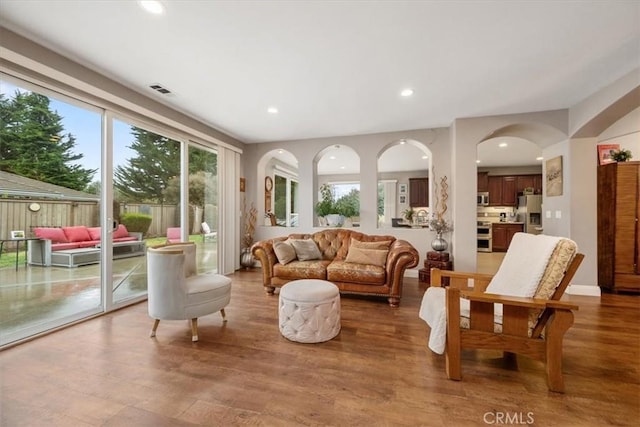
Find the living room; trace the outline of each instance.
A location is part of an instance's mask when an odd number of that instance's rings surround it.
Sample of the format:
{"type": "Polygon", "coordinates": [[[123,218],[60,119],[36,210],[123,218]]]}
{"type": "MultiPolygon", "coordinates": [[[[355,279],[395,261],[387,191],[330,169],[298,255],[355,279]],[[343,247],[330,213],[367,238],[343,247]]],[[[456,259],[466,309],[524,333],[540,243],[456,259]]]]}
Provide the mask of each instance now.
{"type": "MultiPolygon", "coordinates": [[[[0,38],[3,74],[99,105],[107,105],[161,129],[217,147],[224,208],[218,226],[217,272],[233,276],[235,289],[229,309],[229,323],[222,330],[217,319],[203,321],[200,346],[192,347],[179,322],[159,332],[156,346],[149,345],[147,317],[143,302],[3,352],[3,369],[25,370],[22,376],[12,373],[3,387],[3,398],[16,390],[7,407],[12,421],[28,410],[27,399],[41,393],[22,384],[35,381],[40,373],[75,397],[36,407],[34,421],[53,416],[59,423],[82,422],[91,425],[108,421],[116,412],[122,420],[212,424],[221,419],[232,425],[248,418],[266,424],[431,424],[446,423],[450,412],[463,412],[453,423],[483,424],[482,416],[490,408],[511,414],[535,412],[536,423],[572,423],[569,415],[553,418],[568,408],[586,413],[573,420],[578,424],[630,423],[625,417],[637,418],[637,360],[637,328],[625,332],[608,319],[619,315],[625,324],[638,325],[636,297],[627,295],[603,295],[603,308],[597,280],[597,196],[598,144],[618,144],[640,159],[640,77],[637,58],[638,6],[626,2],[606,17],[609,47],[594,46],[594,57],[576,49],[568,60],[556,59],[561,65],[527,72],[526,84],[558,95],[552,102],[514,103],[519,98],[535,97],[522,87],[489,88],[504,106],[468,112],[415,125],[401,116],[432,116],[450,100],[430,95],[427,83],[408,99],[394,93],[404,86],[376,81],[378,86],[393,85],[385,116],[374,116],[381,127],[359,124],[365,114],[333,118],[343,132],[323,133],[328,126],[315,125],[316,133],[295,134],[296,125],[284,122],[286,104],[281,105],[279,114],[260,118],[236,111],[232,96],[217,111],[228,109],[236,118],[224,125],[209,117],[185,113],[185,108],[135,85],[72,51],[74,44],[47,43],[15,16],[26,12],[3,5],[0,38]],[[315,165],[326,148],[338,145],[350,146],[359,158],[360,208],[358,230],[370,234],[393,234],[417,247],[422,262],[436,233],[428,229],[379,227],[378,203],[379,156],[404,140],[421,145],[430,153],[430,178],[437,182],[446,175],[449,184],[447,217],[455,231],[445,235],[456,270],[472,271],[477,269],[476,230],[477,145],[496,137],[524,138],[540,146],[544,159],[563,158],[563,193],[544,199],[544,212],[549,211],[544,233],[573,238],[587,257],[567,293],[582,308],[565,342],[569,356],[567,396],[584,396],[585,405],[546,393],[541,365],[522,361],[519,371],[503,370],[499,362],[468,355],[464,361],[468,383],[446,381],[443,360],[426,352],[426,326],[416,316],[424,285],[418,281],[418,267],[406,273],[404,300],[396,312],[375,300],[345,298],[342,338],[311,350],[282,341],[277,332],[277,300],[264,296],[258,271],[239,271],[242,221],[238,215],[243,199],[259,209],[259,219],[265,212],[265,162],[277,150],[289,151],[298,162],[299,204],[297,227],[273,227],[257,222],[255,241],[320,230],[314,210],[320,181],[315,165]],[[603,69],[573,87],[573,93],[539,75],[561,74],[564,79],[577,80],[583,70],[603,69]],[[242,134],[232,121],[263,124],[264,140],[242,134]],[[421,96],[434,98],[433,109],[415,112],[410,103],[421,96]],[[201,378],[194,381],[201,394],[194,393],[184,376],[209,378],[221,386],[217,390],[201,378]],[[92,401],[83,409],[72,409],[74,399],[92,401]],[[53,368],[42,362],[39,352],[60,365],[53,368]],[[423,394],[438,394],[427,410],[423,394]],[[606,401],[604,415],[594,409],[600,399],[606,401]],[[350,364],[348,371],[332,363],[335,358],[350,364]],[[503,407],[498,403],[507,393],[515,397],[503,407]],[[387,116],[402,119],[386,129],[387,116]],[[614,329],[609,347],[604,329],[614,329]],[[304,361],[311,361],[314,371],[304,372],[304,361]],[[101,381],[109,384],[109,392],[97,389],[101,381]],[[30,371],[20,363],[20,358],[36,367],[30,371]],[[84,354],[77,354],[73,343],[81,343],[84,354]],[[312,393],[310,407],[300,396],[312,393]],[[346,376],[342,391],[335,377],[346,376]],[[212,374],[206,365],[224,366],[212,374]],[[300,416],[287,403],[304,408],[300,416]],[[623,381],[622,391],[615,391],[615,381],[623,381]],[[298,373],[294,374],[285,369],[290,362],[298,373]],[[413,383],[405,378],[412,376],[423,378],[413,383]],[[326,377],[331,377],[329,386],[322,388],[326,377]],[[123,392],[123,399],[107,397],[123,392]],[[247,186],[240,192],[240,177],[247,186]],[[599,342],[592,348],[583,342],[599,342]],[[75,373],[72,365],[84,366],[75,373]],[[614,24],[623,15],[623,24],[614,24]]],[[[503,69],[525,70],[507,60],[494,68],[476,62],[480,82],[503,69]]],[[[558,11],[555,36],[561,40],[571,8],[558,11]]],[[[342,104],[357,112],[352,103],[307,101],[321,112],[342,104]]],[[[41,4],[40,18],[54,27],[57,12],[41,4]]],[[[391,48],[376,37],[377,47],[366,50],[372,57],[391,48]]],[[[341,30],[350,27],[339,16],[351,16],[353,4],[336,15],[341,30]]],[[[459,80],[470,97],[482,86],[459,80]]],[[[142,67],[145,80],[156,78],[151,71],[162,66],[142,67]]],[[[419,66],[419,74],[428,74],[438,63],[419,66]]],[[[283,85],[279,91],[305,93],[303,86],[290,89],[283,85]]],[[[370,60],[362,68],[378,68],[383,61],[370,60]]],[[[291,68],[302,75],[307,68],[303,61],[291,68]]],[[[366,97],[360,87],[350,93],[350,98],[366,97]]],[[[520,55],[545,56],[531,47],[520,55]]],[[[165,83],[181,96],[182,85],[165,83]]],[[[203,111],[215,109],[205,103],[193,108],[203,111]]],[[[267,77],[251,76],[265,86],[267,77]]],[[[597,22],[593,5],[588,16],[597,22]]],[[[18,274],[30,271],[20,264],[18,274]]],[[[493,98],[485,94],[479,105],[493,98]]],[[[308,85],[323,86],[318,79],[308,85]]],[[[431,198],[440,194],[431,188],[431,198]]]]}

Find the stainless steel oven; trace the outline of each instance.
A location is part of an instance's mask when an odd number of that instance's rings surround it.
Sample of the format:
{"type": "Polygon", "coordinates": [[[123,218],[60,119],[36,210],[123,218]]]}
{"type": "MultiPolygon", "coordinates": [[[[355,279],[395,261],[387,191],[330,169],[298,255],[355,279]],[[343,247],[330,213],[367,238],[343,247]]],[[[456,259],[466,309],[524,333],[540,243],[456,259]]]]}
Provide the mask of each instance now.
{"type": "Polygon", "coordinates": [[[477,221],[477,252],[492,252],[492,227],[490,222],[483,222],[477,221]]]}
{"type": "Polygon", "coordinates": [[[489,193],[487,192],[479,192],[477,195],[477,206],[481,207],[488,206],[489,204],[489,193]]]}

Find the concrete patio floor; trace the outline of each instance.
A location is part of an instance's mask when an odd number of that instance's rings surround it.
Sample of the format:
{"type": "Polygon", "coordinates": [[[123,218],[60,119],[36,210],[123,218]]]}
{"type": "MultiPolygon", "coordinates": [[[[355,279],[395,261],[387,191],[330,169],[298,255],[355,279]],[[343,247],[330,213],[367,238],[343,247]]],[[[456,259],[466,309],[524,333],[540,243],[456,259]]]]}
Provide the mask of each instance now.
{"type": "MultiPolygon", "coordinates": [[[[44,329],[52,320],[63,319],[88,311],[100,311],[102,306],[101,293],[100,264],[89,265],[75,268],[34,266],[21,264],[17,269],[13,266],[0,269],[0,344],[7,344],[6,337],[20,335],[23,330],[29,336],[33,330],[44,329]]],[[[115,303],[146,294],[147,285],[146,276],[146,256],[130,257],[113,261],[113,298],[115,303]]],[[[217,270],[217,242],[197,243],[198,267],[200,271],[217,270]]]]}

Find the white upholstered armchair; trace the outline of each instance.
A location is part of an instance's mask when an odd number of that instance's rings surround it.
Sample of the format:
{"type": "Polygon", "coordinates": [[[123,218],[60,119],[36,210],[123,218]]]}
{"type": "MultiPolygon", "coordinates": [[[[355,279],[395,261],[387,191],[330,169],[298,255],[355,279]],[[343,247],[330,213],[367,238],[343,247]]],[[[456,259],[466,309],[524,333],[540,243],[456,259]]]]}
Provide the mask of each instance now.
{"type": "Polygon", "coordinates": [[[203,274],[197,274],[196,260],[196,245],[192,243],[178,243],[149,248],[147,253],[148,309],[149,314],[155,321],[150,336],[155,336],[160,320],[191,320],[192,341],[198,341],[197,318],[220,311],[224,321],[226,321],[224,308],[230,303],[231,279],[222,275],[209,273],[203,274]]]}

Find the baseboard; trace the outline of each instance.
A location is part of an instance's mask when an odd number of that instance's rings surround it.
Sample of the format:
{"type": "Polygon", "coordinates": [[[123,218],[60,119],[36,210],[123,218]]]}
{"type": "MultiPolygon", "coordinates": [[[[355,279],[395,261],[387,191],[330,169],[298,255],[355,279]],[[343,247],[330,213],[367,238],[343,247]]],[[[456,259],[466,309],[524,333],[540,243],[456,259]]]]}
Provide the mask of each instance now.
{"type": "Polygon", "coordinates": [[[419,273],[418,270],[414,269],[407,269],[406,271],[405,269],[404,277],[414,278],[418,278],[419,277],[419,273]]]}
{"type": "Polygon", "coordinates": [[[577,295],[592,296],[601,297],[601,290],[599,286],[579,285],[571,285],[567,288],[566,293],[572,295],[577,295]]]}

